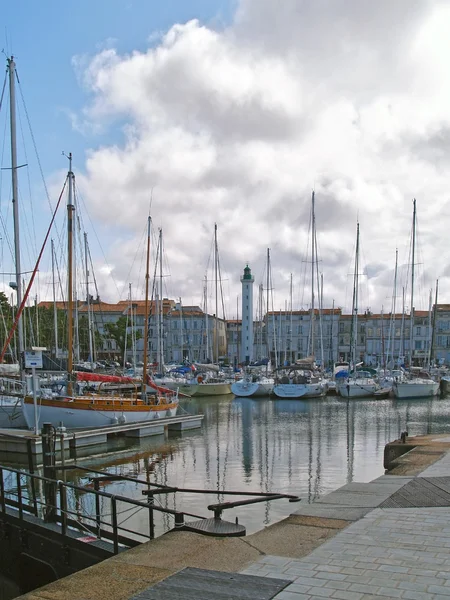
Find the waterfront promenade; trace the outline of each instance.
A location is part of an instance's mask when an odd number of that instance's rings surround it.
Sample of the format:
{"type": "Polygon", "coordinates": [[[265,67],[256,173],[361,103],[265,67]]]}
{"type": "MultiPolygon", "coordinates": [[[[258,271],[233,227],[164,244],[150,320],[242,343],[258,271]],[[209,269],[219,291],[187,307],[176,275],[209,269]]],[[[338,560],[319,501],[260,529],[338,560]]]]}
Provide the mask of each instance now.
{"type": "MultiPolygon", "coordinates": [[[[216,539],[188,532],[174,532],[118,555],[99,564],[23,596],[28,600],[102,599],[123,600],[136,597],[164,598],[163,583],[186,566],[286,581],[284,589],[272,598],[279,600],[314,600],[326,598],[349,600],[367,600],[371,598],[397,598],[431,600],[450,598],[450,436],[424,436],[408,442],[418,447],[394,461],[392,474],[384,475],[369,483],[351,483],[309,505],[300,506],[290,517],[255,534],[241,538],[216,539]]],[[[175,598],[207,598],[200,585],[197,591],[191,588],[175,598]]],[[[222,595],[215,593],[209,597],[238,599],[240,595],[222,595]]]]}

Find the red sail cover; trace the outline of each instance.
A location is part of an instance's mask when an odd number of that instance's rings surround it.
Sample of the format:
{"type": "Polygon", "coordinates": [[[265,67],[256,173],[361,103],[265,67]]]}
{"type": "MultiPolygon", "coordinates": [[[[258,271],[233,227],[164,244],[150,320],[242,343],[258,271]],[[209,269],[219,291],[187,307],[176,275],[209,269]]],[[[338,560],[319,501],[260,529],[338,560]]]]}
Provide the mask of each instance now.
{"type": "Polygon", "coordinates": [[[159,392],[162,393],[169,395],[175,395],[175,391],[168,388],[159,386],[155,384],[151,377],[147,374],[147,385],[148,385],[159,392]]]}
{"type": "Polygon", "coordinates": [[[77,381],[96,382],[119,383],[129,383],[136,384],[136,380],[129,377],[121,376],[110,375],[85,372],[76,372],[77,381]]]}

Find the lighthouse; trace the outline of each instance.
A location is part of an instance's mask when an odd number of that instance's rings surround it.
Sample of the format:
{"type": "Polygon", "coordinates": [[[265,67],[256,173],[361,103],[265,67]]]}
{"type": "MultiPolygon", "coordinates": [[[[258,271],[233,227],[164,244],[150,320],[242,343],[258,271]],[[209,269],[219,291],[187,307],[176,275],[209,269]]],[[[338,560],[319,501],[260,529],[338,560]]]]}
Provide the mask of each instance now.
{"type": "Polygon", "coordinates": [[[253,288],[254,278],[251,273],[248,263],[244,270],[243,276],[241,276],[242,290],[242,317],[241,340],[241,363],[249,363],[253,361],[253,288]]]}

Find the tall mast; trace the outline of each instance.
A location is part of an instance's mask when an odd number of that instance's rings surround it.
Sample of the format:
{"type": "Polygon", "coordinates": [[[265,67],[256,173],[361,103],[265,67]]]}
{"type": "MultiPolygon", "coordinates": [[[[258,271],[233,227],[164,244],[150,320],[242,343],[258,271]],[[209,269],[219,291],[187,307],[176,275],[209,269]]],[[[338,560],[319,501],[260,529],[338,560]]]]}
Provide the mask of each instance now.
{"type": "Polygon", "coordinates": [[[51,243],[52,269],[52,277],[53,299],[53,310],[54,324],[55,354],[55,358],[58,358],[59,351],[58,350],[58,324],[57,317],[56,296],[56,292],[55,269],[55,253],[54,242],[52,238],[51,243]]]}
{"type": "Polygon", "coordinates": [[[209,353],[210,349],[209,328],[208,309],[207,287],[207,274],[205,274],[204,283],[204,305],[205,319],[206,341],[206,357],[204,358],[208,359],[210,355],[209,353]]]}
{"type": "Polygon", "coordinates": [[[289,329],[290,333],[289,340],[289,362],[292,362],[293,358],[293,351],[292,347],[293,343],[293,276],[291,272],[290,277],[290,320],[289,329]]]}
{"type": "Polygon", "coordinates": [[[332,303],[332,311],[330,329],[330,352],[329,357],[330,367],[334,366],[333,365],[334,360],[333,343],[334,324],[335,308],[335,301],[333,298],[332,303]]]}
{"type": "Polygon", "coordinates": [[[357,230],[356,249],[355,256],[354,279],[353,299],[352,306],[353,315],[352,324],[352,351],[353,369],[356,369],[357,341],[357,325],[358,303],[358,295],[359,273],[359,221],[357,224],[357,230]]]}
{"type": "Polygon", "coordinates": [[[159,261],[160,278],[159,293],[160,297],[159,314],[159,347],[160,353],[159,358],[160,372],[163,373],[164,371],[164,351],[163,328],[163,273],[162,269],[163,255],[163,247],[162,228],[160,228],[159,233],[159,246],[160,250],[159,261]]]}
{"type": "Polygon", "coordinates": [[[315,303],[314,282],[315,260],[315,193],[313,189],[312,194],[311,228],[312,229],[311,240],[311,250],[312,254],[311,265],[311,356],[315,356],[315,303]]]}
{"type": "MultiPolygon", "coordinates": [[[[16,110],[15,87],[15,80],[16,74],[14,56],[7,60],[9,75],[10,107],[10,127],[11,149],[12,198],[13,208],[14,234],[15,264],[15,271],[16,279],[15,283],[17,302],[17,306],[20,307],[22,300],[21,260],[20,251],[20,237],[18,197],[17,153],[16,130],[16,110]]],[[[19,365],[21,361],[25,347],[22,317],[20,318],[17,326],[18,332],[19,365]]]]}
{"type": "Polygon", "coordinates": [[[68,314],[67,318],[68,328],[68,354],[67,363],[68,379],[67,390],[68,396],[72,396],[73,392],[72,380],[73,374],[73,220],[75,208],[73,202],[73,183],[72,160],[72,154],[69,153],[68,191],[67,214],[68,238],[68,299],[68,314]]]}
{"type": "Polygon", "coordinates": [[[270,276],[270,250],[271,249],[267,248],[267,286],[266,309],[266,343],[268,358],[270,361],[270,350],[269,327],[269,298],[270,276]]]}
{"type": "Polygon", "coordinates": [[[218,255],[217,232],[217,224],[215,224],[214,229],[214,253],[215,259],[214,263],[215,275],[215,337],[215,361],[218,365],[219,359],[219,350],[218,327],[218,255]]]}
{"type": "Polygon", "coordinates": [[[95,362],[94,361],[93,340],[93,332],[91,314],[90,298],[89,287],[89,279],[88,256],[88,249],[87,234],[85,231],[84,236],[84,241],[85,263],[86,285],[86,300],[88,320],[89,349],[89,358],[91,363],[95,362]]]}
{"type": "Polygon", "coordinates": [[[439,279],[437,279],[436,282],[435,299],[435,303],[433,309],[433,317],[431,327],[430,353],[430,366],[435,357],[434,356],[435,331],[436,325],[437,308],[438,298],[438,289],[439,279]]]}
{"type": "Polygon", "coordinates": [[[388,344],[387,357],[387,364],[389,365],[392,361],[394,357],[395,324],[396,312],[396,305],[397,283],[398,259],[398,249],[396,249],[396,254],[394,276],[394,286],[392,304],[392,308],[391,319],[390,323],[388,344]],[[392,360],[390,362],[390,356],[392,360]]]}
{"type": "Polygon", "coordinates": [[[415,267],[415,246],[416,224],[416,199],[413,199],[413,216],[412,239],[412,254],[411,277],[411,297],[410,320],[410,359],[409,363],[411,368],[413,361],[413,350],[414,332],[413,334],[414,326],[414,289],[415,267]]]}
{"type": "Polygon", "coordinates": [[[148,217],[147,240],[146,267],[145,280],[145,294],[144,317],[144,326],[143,349],[143,371],[142,394],[145,395],[147,382],[146,382],[148,358],[148,349],[149,305],[149,279],[150,257],[151,224],[151,216],[148,217]]]}

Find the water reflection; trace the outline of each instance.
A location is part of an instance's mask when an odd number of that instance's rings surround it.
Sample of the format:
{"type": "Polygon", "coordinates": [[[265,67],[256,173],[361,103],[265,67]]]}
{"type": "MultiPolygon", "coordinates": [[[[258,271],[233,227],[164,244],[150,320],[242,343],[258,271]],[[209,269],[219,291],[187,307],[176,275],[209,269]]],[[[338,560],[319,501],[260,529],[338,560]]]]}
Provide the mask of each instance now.
{"type": "MultiPolygon", "coordinates": [[[[137,477],[144,480],[181,487],[210,489],[218,493],[207,496],[190,493],[161,495],[158,500],[164,506],[208,516],[207,505],[231,499],[223,495],[223,490],[270,491],[298,494],[304,502],[310,502],[348,482],[355,481],[370,481],[383,473],[383,451],[386,443],[399,437],[401,432],[407,430],[410,435],[448,432],[450,399],[410,400],[345,400],[334,397],[307,401],[236,398],[223,397],[193,399],[183,406],[188,412],[205,414],[203,429],[167,438],[159,437],[141,441],[140,446],[127,446],[128,442],[122,441],[120,451],[102,458],[86,460],[83,464],[114,473],[137,477]]],[[[236,515],[251,533],[290,514],[297,506],[281,500],[224,512],[224,519],[234,520],[236,515]]],[[[110,482],[103,487],[108,491],[142,499],[142,486],[125,482],[110,482]]],[[[167,516],[157,526],[158,533],[173,527],[173,517],[167,516]]],[[[130,523],[139,523],[140,513],[130,516],[130,523]]],[[[81,474],[72,473],[76,481],[81,474]]]]}

